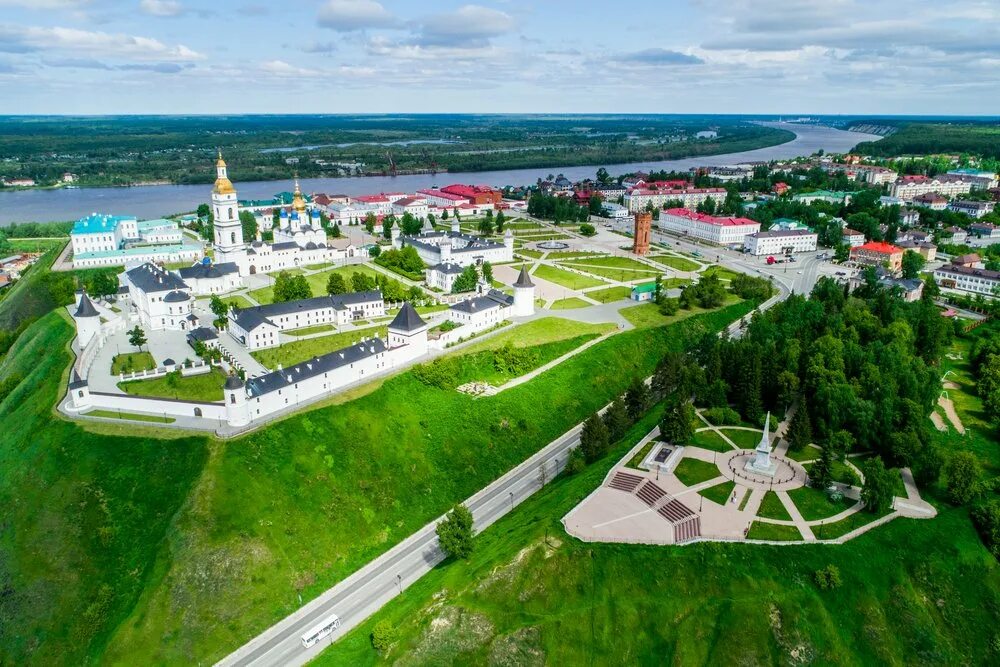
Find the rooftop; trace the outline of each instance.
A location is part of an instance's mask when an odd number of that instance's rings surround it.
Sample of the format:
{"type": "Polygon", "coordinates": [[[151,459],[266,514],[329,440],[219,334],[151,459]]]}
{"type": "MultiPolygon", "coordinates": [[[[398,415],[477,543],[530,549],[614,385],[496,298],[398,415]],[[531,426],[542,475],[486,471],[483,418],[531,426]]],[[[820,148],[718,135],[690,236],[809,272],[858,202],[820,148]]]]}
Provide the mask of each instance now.
{"type": "Polygon", "coordinates": [[[151,263],[147,262],[126,272],[129,282],[138,289],[144,292],[150,293],[188,289],[188,285],[180,278],[172,273],[151,263]]]}
{"type": "Polygon", "coordinates": [[[870,241],[862,245],[854,248],[853,247],[852,252],[860,250],[884,254],[890,254],[901,253],[902,249],[894,245],[888,243],[876,241],[870,241]]]}
{"type": "Polygon", "coordinates": [[[247,391],[251,397],[258,397],[294,385],[294,383],[320,375],[382,353],[388,349],[384,341],[375,337],[350,346],[294,365],[286,369],[279,370],[256,377],[247,382],[247,391]]]}
{"type": "Polygon", "coordinates": [[[118,216],[103,214],[93,213],[88,216],[82,218],[76,221],[71,231],[71,234],[81,234],[104,233],[113,232],[121,222],[126,221],[137,222],[136,216],[118,216]]]}
{"type": "Polygon", "coordinates": [[[694,212],[685,208],[673,208],[664,210],[666,214],[712,225],[725,226],[760,225],[757,221],[742,217],[720,217],[694,212]]]}

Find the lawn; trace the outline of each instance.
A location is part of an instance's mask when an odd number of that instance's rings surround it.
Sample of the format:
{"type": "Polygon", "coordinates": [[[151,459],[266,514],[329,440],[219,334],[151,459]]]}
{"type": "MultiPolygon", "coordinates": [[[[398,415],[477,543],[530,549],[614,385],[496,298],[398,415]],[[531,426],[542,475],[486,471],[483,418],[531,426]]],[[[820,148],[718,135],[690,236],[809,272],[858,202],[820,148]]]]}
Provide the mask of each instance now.
{"type": "Polygon", "coordinates": [[[836,522],[811,526],[811,530],[818,539],[827,540],[835,539],[882,517],[891,512],[891,510],[881,513],[875,514],[862,510],[836,522]]]}
{"type": "Polygon", "coordinates": [[[679,271],[683,271],[688,272],[697,270],[700,265],[692,260],[673,256],[647,256],[649,260],[667,267],[673,268],[679,271]]]}
{"type": "Polygon", "coordinates": [[[569,262],[565,262],[560,264],[565,267],[585,271],[590,274],[622,282],[628,282],[640,280],[648,280],[653,279],[660,273],[654,269],[650,268],[643,270],[637,270],[592,266],[575,266],[569,262]]]}
{"type": "Polygon", "coordinates": [[[716,275],[720,280],[727,281],[731,280],[739,275],[738,273],[726,268],[716,265],[714,265],[709,267],[700,274],[703,276],[709,276],[716,275]]]}
{"type": "MultiPolygon", "coordinates": [[[[665,326],[707,311],[697,306],[689,310],[679,309],[674,315],[668,316],[662,314],[656,304],[648,302],[633,306],[623,308],[618,312],[636,327],[641,328],[665,326]]],[[[727,305],[739,302],[739,298],[734,295],[727,295],[727,305]]]]}
{"type": "Polygon", "coordinates": [[[177,371],[157,378],[127,381],[118,384],[119,389],[129,394],[141,396],[180,399],[203,402],[218,402],[223,400],[223,393],[222,388],[226,380],[226,374],[218,368],[213,368],[210,372],[197,375],[183,376],[177,371]]]}
{"type": "Polygon", "coordinates": [[[741,449],[754,449],[760,442],[763,431],[750,431],[723,427],[719,427],[723,434],[731,440],[741,449]]]}
{"type": "Polygon", "coordinates": [[[546,253],[535,250],[524,248],[523,247],[515,250],[515,254],[534,259],[539,259],[546,253]]]}
{"type": "Polygon", "coordinates": [[[755,516],[766,518],[781,520],[791,520],[791,517],[776,492],[768,491],[765,495],[755,516]]]}
{"type": "Polygon", "coordinates": [[[158,415],[143,415],[134,413],[105,410],[92,410],[84,414],[90,417],[99,417],[135,421],[156,423],[167,424],[175,422],[175,418],[158,415]]]}
{"type": "Polygon", "coordinates": [[[819,448],[808,446],[804,446],[799,448],[790,448],[786,451],[785,456],[786,457],[799,462],[815,460],[819,458],[821,451],[819,448]]]}
{"type": "Polygon", "coordinates": [[[569,298],[560,299],[553,302],[549,307],[550,310],[554,310],[573,309],[587,307],[593,305],[577,297],[567,297],[569,298]]]}
{"type": "Polygon", "coordinates": [[[531,276],[571,289],[576,290],[605,285],[604,282],[588,276],[582,275],[547,265],[540,265],[531,276]]]}
{"type": "MultiPolygon", "coordinates": [[[[636,435],[579,475],[559,478],[476,538],[476,547],[469,560],[443,563],[330,647],[314,663],[320,667],[393,663],[486,664],[490,657],[499,664],[620,664],[624,655],[635,664],[661,664],[667,654],[671,664],[795,664],[804,655],[809,664],[909,664],[922,651],[930,651],[938,664],[983,664],[991,661],[989,643],[1000,616],[1000,569],[982,547],[963,510],[948,510],[933,521],[897,520],[836,549],[823,545],[781,546],[699,543],[675,549],[653,546],[588,543],[566,538],[559,520],[602,481],[604,475],[641,435],[636,435]],[[381,657],[371,647],[370,632],[381,620],[398,630],[398,641],[381,657]],[[832,563],[840,569],[845,583],[834,591],[821,591],[812,583],[813,572],[832,563]],[[946,610],[962,610],[958,621],[946,610]]],[[[796,531],[756,523],[750,537],[802,540],[796,531]]]]}
{"type": "Polygon", "coordinates": [[[613,331],[617,328],[613,323],[603,323],[593,324],[551,316],[537,319],[511,328],[490,338],[471,345],[456,352],[456,354],[468,354],[501,347],[508,343],[516,347],[533,346],[588,334],[603,334],[613,331]]]}
{"type": "Polygon", "coordinates": [[[623,286],[616,286],[602,289],[598,289],[585,292],[586,296],[602,303],[608,303],[622,300],[629,299],[631,295],[631,288],[623,286]]]}
{"type": "Polygon", "coordinates": [[[285,331],[284,333],[289,336],[296,337],[301,337],[321,333],[336,331],[336,326],[329,324],[323,324],[285,331]]]}
{"type": "Polygon", "coordinates": [[[383,325],[361,329],[353,329],[329,335],[288,342],[275,348],[268,348],[251,352],[252,356],[265,367],[274,370],[280,364],[285,368],[321,355],[348,347],[363,338],[376,336],[385,338],[387,334],[387,325],[383,325]]]}
{"type": "Polygon", "coordinates": [[[147,350],[142,352],[126,353],[119,354],[114,356],[112,361],[111,372],[112,375],[117,375],[125,373],[156,369],[157,365],[151,354],[147,350]]]}
{"type": "Polygon", "coordinates": [[[769,523],[758,521],[754,521],[751,525],[746,539],[755,540],[780,541],[799,541],[803,539],[801,533],[795,526],[769,523]]]}
{"type": "Polygon", "coordinates": [[[674,474],[684,485],[689,487],[720,476],[721,474],[718,468],[715,464],[692,458],[684,457],[674,470],[674,474]]]}
{"type": "Polygon", "coordinates": [[[653,439],[648,442],[627,462],[626,466],[635,469],[641,469],[640,465],[645,458],[647,456],[654,446],[661,444],[659,440],[653,439]]]}
{"type": "Polygon", "coordinates": [[[597,258],[608,255],[601,251],[582,251],[566,250],[564,251],[551,251],[548,258],[557,261],[587,257],[585,258],[597,258]]]}
{"type": "MultiPolygon", "coordinates": [[[[659,273],[658,270],[630,257],[614,256],[607,256],[587,259],[577,259],[570,262],[578,268],[584,266],[612,268],[659,273]]],[[[554,255],[550,259],[562,259],[554,255]]]]}
{"type": "Polygon", "coordinates": [[[805,520],[809,521],[829,518],[853,506],[857,502],[845,497],[838,501],[832,500],[824,491],[810,487],[806,486],[788,491],[789,496],[805,520]]]}
{"type": "Polygon", "coordinates": [[[712,451],[721,452],[730,452],[734,449],[721,438],[718,434],[711,430],[697,431],[692,437],[688,444],[712,451]]]}
{"type": "Polygon", "coordinates": [[[221,297],[226,304],[232,306],[234,305],[240,309],[250,308],[254,306],[244,295],[233,295],[226,297],[221,297]]]}
{"type": "MultiPolygon", "coordinates": [[[[326,288],[330,275],[334,273],[341,274],[348,283],[350,289],[350,278],[355,272],[364,274],[373,278],[378,275],[384,275],[364,264],[353,264],[326,271],[306,275],[306,279],[309,284],[312,296],[321,296],[326,294],[326,288]]],[[[269,286],[250,291],[249,295],[260,304],[269,304],[273,302],[273,288],[269,286]]],[[[293,275],[304,273],[298,269],[292,269],[287,272],[293,275]]]]}
{"type": "Polygon", "coordinates": [[[720,505],[725,506],[729,499],[736,484],[732,481],[725,481],[725,482],[709,487],[698,492],[702,496],[707,499],[720,505]]]}
{"type": "MultiPolygon", "coordinates": [[[[833,460],[831,467],[831,477],[833,481],[854,486],[860,485],[860,481],[855,472],[844,463],[838,460],[833,460]]],[[[898,485],[898,489],[894,490],[894,495],[901,495],[905,498],[905,487],[897,470],[895,476],[899,480],[898,485]]],[[[804,466],[807,471],[811,471],[815,463],[809,463],[804,466]]]]}

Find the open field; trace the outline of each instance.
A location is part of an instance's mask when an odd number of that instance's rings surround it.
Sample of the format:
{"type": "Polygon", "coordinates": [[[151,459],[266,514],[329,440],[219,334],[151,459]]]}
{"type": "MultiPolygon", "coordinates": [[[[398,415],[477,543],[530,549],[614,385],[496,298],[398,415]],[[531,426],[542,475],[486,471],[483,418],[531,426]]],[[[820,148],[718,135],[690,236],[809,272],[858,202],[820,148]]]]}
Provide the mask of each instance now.
{"type": "Polygon", "coordinates": [[[630,287],[618,286],[598,289],[585,292],[585,296],[603,303],[609,303],[630,298],[631,292],[630,287]]]}
{"type": "MultiPolygon", "coordinates": [[[[569,260],[565,263],[571,264],[576,268],[581,268],[585,266],[618,269],[622,269],[658,273],[656,269],[630,257],[614,256],[599,257],[569,260]]],[[[558,259],[555,257],[550,257],[550,259],[558,259]]]]}
{"type": "Polygon", "coordinates": [[[582,308],[593,305],[577,297],[567,297],[569,298],[560,299],[555,301],[549,306],[550,310],[558,310],[582,308]]]}
{"type": "Polygon", "coordinates": [[[604,282],[588,276],[570,272],[544,264],[539,266],[531,276],[539,278],[570,289],[577,290],[600,286],[605,284],[604,282]]]}
{"type": "MultiPolygon", "coordinates": [[[[638,328],[655,327],[667,325],[706,311],[696,306],[689,310],[679,309],[674,315],[668,316],[662,314],[656,304],[646,302],[635,306],[625,307],[620,310],[621,315],[638,328]]],[[[729,294],[725,305],[730,305],[741,301],[736,295],[729,294]]]]}
{"type": "Polygon", "coordinates": [[[218,402],[224,399],[222,388],[226,380],[226,375],[221,369],[213,368],[210,372],[197,375],[181,376],[178,370],[173,374],[151,379],[135,380],[119,383],[118,387],[123,391],[129,394],[143,396],[211,402],[218,402]]]}
{"type": "Polygon", "coordinates": [[[354,329],[324,336],[292,341],[275,348],[271,348],[253,351],[251,355],[264,366],[272,370],[277,368],[278,364],[287,367],[327,353],[342,349],[364,338],[377,337],[385,338],[387,334],[387,326],[383,325],[361,329],[354,329]]]}
{"type": "Polygon", "coordinates": [[[629,282],[639,280],[649,280],[654,279],[660,272],[648,267],[643,270],[636,270],[588,265],[579,266],[566,262],[561,264],[566,267],[584,271],[590,274],[622,282],[629,282]]]}
{"type": "Polygon", "coordinates": [[[458,350],[454,354],[470,354],[489,349],[496,349],[509,343],[515,347],[524,347],[538,345],[592,333],[603,334],[615,330],[616,326],[612,323],[591,324],[553,316],[536,319],[510,328],[492,337],[458,350]]]}
{"type": "Polygon", "coordinates": [[[647,256],[647,259],[664,266],[687,272],[694,271],[699,268],[699,264],[691,260],[673,256],[659,255],[647,256]]]}

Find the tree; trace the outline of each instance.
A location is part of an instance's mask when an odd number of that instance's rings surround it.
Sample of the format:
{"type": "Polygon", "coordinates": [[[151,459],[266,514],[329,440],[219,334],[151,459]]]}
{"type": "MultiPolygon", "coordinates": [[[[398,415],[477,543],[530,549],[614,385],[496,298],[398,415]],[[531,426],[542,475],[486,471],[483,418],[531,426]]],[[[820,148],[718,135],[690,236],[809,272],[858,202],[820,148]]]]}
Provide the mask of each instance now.
{"type": "Polygon", "coordinates": [[[385,653],[397,639],[397,629],[388,619],[382,619],[374,627],[371,634],[371,640],[373,648],[380,653],[385,653]]]}
{"type": "Polygon", "coordinates": [[[375,231],[375,226],[377,222],[377,217],[372,211],[366,214],[364,223],[364,227],[368,233],[374,235],[375,231]]]}
{"type": "Polygon", "coordinates": [[[810,480],[813,487],[820,489],[827,489],[832,481],[832,473],[833,453],[831,448],[827,446],[821,450],[819,459],[813,464],[809,472],[810,480]]]}
{"type": "Polygon", "coordinates": [[[199,204],[196,210],[196,214],[198,217],[200,219],[208,221],[211,215],[211,208],[207,203],[203,203],[199,204]]]}
{"type": "Polygon", "coordinates": [[[564,469],[565,475],[573,475],[582,471],[586,465],[586,461],[582,450],[579,446],[571,449],[568,455],[564,469]]]}
{"type": "MultiPolygon", "coordinates": [[[[94,296],[103,297],[108,297],[116,294],[119,287],[118,277],[114,271],[99,271],[94,276],[88,288],[88,292],[94,296]]],[[[0,242],[0,255],[5,254],[2,248],[2,242],[0,242]]],[[[0,232],[0,237],[2,237],[2,232],[0,232]]]]}
{"type": "Polygon", "coordinates": [[[287,271],[280,271],[276,278],[273,287],[274,302],[285,302],[311,298],[311,288],[305,276],[301,275],[292,276],[287,271]]]}
{"type": "Polygon", "coordinates": [[[382,234],[385,239],[391,239],[391,231],[396,221],[392,215],[388,215],[383,218],[382,225],[382,234]]]}
{"type": "Polygon", "coordinates": [[[229,308],[228,304],[222,300],[219,296],[213,294],[210,301],[210,311],[216,316],[215,325],[220,329],[225,326],[226,318],[229,308]]]}
{"type": "Polygon", "coordinates": [[[608,447],[610,440],[609,430],[600,416],[595,412],[585,421],[580,436],[580,446],[587,462],[592,462],[604,454],[608,447]]]}
{"type": "Polygon", "coordinates": [[[147,341],[144,331],[137,325],[127,333],[130,344],[140,349],[140,351],[147,341]]]}
{"type": "Polygon", "coordinates": [[[981,474],[981,467],[978,459],[971,451],[960,450],[952,453],[947,459],[942,470],[946,489],[949,499],[953,504],[964,505],[971,501],[977,493],[979,489],[981,474]]]}
{"type": "Polygon", "coordinates": [[[903,278],[910,279],[914,279],[918,277],[925,264],[925,259],[918,253],[912,250],[906,250],[903,255],[902,262],[902,272],[903,278]]]}
{"type": "Polygon", "coordinates": [[[489,236],[493,234],[493,223],[491,218],[487,217],[482,219],[479,223],[478,228],[479,233],[484,236],[489,236]]]}
{"type": "Polygon", "coordinates": [[[436,530],[441,548],[448,556],[461,559],[467,559],[471,556],[473,549],[473,518],[471,512],[463,505],[456,505],[442,522],[437,524],[436,530]]]}
{"type": "Polygon", "coordinates": [[[403,234],[412,236],[420,233],[423,228],[423,222],[408,212],[404,212],[400,222],[400,227],[403,234]]]}
{"type": "Polygon", "coordinates": [[[328,295],[334,295],[343,294],[348,292],[347,284],[342,274],[338,273],[331,273],[328,279],[326,290],[328,295]]]}
{"type": "Polygon", "coordinates": [[[813,439],[812,428],[809,415],[808,410],[803,401],[801,401],[789,425],[786,437],[793,449],[800,449],[809,445],[813,439]]]}
{"type": "Polygon", "coordinates": [[[341,226],[339,222],[333,224],[329,226],[328,231],[330,236],[334,238],[340,238],[342,235],[341,226]]]}
{"type": "Polygon", "coordinates": [[[504,226],[506,222],[506,217],[501,209],[497,214],[495,220],[495,229],[496,233],[503,233],[504,229],[504,226]]]}
{"type": "Polygon", "coordinates": [[[453,284],[452,293],[458,293],[474,290],[479,280],[479,276],[474,265],[469,265],[464,268],[462,272],[455,280],[453,284]]]}
{"type": "Polygon", "coordinates": [[[580,234],[586,237],[591,237],[597,234],[596,229],[594,225],[587,223],[585,223],[580,226],[579,230],[580,234]]]}
{"type": "Polygon", "coordinates": [[[616,441],[624,435],[631,423],[623,397],[619,397],[608,407],[603,416],[603,421],[609,433],[609,440],[616,441]]]}
{"type": "Polygon", "coordinates": [[[378,258],[381,254],[381,247],[377,245],[372,245],[369,249],[369,256],[374,259],[378,258]]]}
{"type": "Polygon", "coordinates": [[[483,279],[487,284],[492,284],[494,277],[493,271],[490,262],[484,261],[481,267],[481,271],[483,279]]]}
{"type": "Polygon", "coordinates": [[[863,463],[863,469],[865,480],[861,493],[861,497],[866,511],[878,514],[888,511],[891,506],[893,498],[893,481],[891,475],[896,473],[886,469],[880,456],[877,456],[863,463]]]}
{"type": "Polygon", "coordinates": [[[660,422],[660,435],[663,440],[675,444],[685,444],[694,434],[692,423],[695,416],[691,405],[687,399],[676,393],[667,404],[660,422]]]}
{"type": "Polygon", "coordinates": [[[596,175],[598,182],[603,184],[610,182],[610,176],[608,171],[603,166],[597,170],[596,175]]]}
{"type": "Polygon", "coordinates": [[[443,221],[448,220],[449,214],[447,209],[443,209],[442,212],[441,218],[443,221]]]}
{"type": "Polygon", "coordinates": [[[642,379],[636,379],[631,384],[627,390],[625,396],[625,402],[628,414],[632,421],[637,421],[649,408],[651,401],[650,389],[642,379]]]}
{"type": "Polygon", "coordinates": [[[249,211],[244,210],[239,212],[239,218],[242,228],[243,238],[248,241],[256,237],[258,229],[258,225],[256,217],[249,211]]]}
{"type": "Polygon", "coordinates": [[[594,194],[590,196],[588,203],[588,213],[591,215],[600,215],[602,209],[602,205],[603,201],[600,195],[594,194]]]}
{"type": "Polygon", "coordinates": [[[365,274],[358,272],[353,272],[351,276],[351,287],[354,292],[368,291],[374,289],[376,286],[373,278],[365,274]]]}

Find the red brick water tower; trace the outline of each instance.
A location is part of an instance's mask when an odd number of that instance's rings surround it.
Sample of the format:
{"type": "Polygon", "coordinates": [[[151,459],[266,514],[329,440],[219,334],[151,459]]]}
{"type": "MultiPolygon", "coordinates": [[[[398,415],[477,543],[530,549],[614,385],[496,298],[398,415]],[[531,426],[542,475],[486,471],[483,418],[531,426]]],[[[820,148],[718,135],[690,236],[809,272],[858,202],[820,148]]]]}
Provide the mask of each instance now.
{"type": "Polygon", "coordinates": [[[649,252],[652,217],[652,214],[648,212],[637,212],[634,216],[635,221],[633,253],[637,255],[645,255],[649,252]]]}

